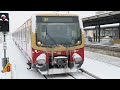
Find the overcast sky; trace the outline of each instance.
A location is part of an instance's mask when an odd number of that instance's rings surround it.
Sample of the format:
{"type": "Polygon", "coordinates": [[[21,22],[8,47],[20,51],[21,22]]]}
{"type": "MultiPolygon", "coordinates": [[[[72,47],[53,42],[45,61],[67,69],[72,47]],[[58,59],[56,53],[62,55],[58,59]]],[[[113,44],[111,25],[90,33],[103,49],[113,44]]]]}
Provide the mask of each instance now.
{"type": "MultiPolygon", "coordinates": [[[[34,14],[38,13],[42,13],[55,12],[53,11],[0,11],[0,13],[9,13],[10,25],[10,32],[13,32],[21,25],[34,14]]],[[[81,15],[79,16],[83,18],[84,17],[92,16],[96,14],[94,13],[97,11],[70,11],[70,13],[78,14],[81,15]]],[[[66,13],[66,11],[62,11],[59,13],[63,13],[61,12],[66,13]]]]}

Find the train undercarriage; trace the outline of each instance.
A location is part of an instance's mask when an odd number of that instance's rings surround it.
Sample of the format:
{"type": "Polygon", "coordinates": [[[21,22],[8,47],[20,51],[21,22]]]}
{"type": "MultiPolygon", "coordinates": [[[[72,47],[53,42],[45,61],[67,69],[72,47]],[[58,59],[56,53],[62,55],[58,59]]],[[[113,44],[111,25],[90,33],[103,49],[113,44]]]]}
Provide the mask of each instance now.
{"type": "Polygon", "coordinates": [[[58,56],[54,57],[50,57],[49,60],[49,64],[38,64],[42,62],[37,62],[37,64],[33,65],[29,63],[28,65],[30,66],[29,70],[30,69],[32,68],[30,67],[34,68],[42,74],[44,75],[57,74],[68,73],[73,72],[77,72],[77,71],[81,66],[83,63],[83,62],[81,59],[80,61],[76,63],[74,60],[74,62],[70,62],[70,56],[66,57],[67,56],[58,56]]]}

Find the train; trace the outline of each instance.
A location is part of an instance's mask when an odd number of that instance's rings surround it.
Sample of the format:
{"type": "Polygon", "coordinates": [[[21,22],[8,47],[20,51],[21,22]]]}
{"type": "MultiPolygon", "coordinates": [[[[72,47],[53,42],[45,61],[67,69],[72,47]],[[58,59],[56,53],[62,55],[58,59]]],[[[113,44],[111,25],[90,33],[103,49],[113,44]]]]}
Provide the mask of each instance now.
{"type": "Polygon", "coordinates": [[[14,32],[13,31],[12,36],[13,40],[26,57],[28,61],[28,63],[26,63],[30,66],[30,70],[32,68],[38,71],[42,74],[44,75],[57,74],[67,73],[76,72],[82,65],[84,61],[84,41],[83,24],[82,19],[76,14],[60,14],[49,13],[45,14],[35,14],[33,15],[23,24],[14,32]]]}

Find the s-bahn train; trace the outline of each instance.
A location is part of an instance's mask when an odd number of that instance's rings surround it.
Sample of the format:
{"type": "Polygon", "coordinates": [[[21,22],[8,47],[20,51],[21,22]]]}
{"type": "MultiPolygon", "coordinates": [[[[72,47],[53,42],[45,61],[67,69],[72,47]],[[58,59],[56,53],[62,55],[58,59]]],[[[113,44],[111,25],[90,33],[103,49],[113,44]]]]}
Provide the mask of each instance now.
{"type": "Polygon", "coordinates": [[[13,36],[13,40],[20,49],[24,54],[28,60],[28,65],[32,68],[34,68],[40,72],[44,75],[55,74],[66,73],[75,72],[80,68],[84,61],[84,42],[83,25],[82,20],[78,15],[74,14],[35,14],[15,31],[12,35],[13,36]]]}

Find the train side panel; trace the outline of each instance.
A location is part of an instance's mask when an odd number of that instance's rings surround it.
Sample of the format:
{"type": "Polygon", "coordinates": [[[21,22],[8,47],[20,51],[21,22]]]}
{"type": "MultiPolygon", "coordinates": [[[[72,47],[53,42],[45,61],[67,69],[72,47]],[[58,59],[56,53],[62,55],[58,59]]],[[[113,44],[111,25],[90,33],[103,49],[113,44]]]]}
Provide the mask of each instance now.
{"type": "Polygon", "coordinates": [[[22,46],[24,52],[23,52],[26,57],[30,63],[32,60],[32,55],[31,42],[31,19],[29,19],[23,26],[22,33],[23,31],[23,35],[22,46]]]}
{"type": "Polygon", "coordinates": [[[31,34],[32,22],[30,18],[29,20],[24,23],[17,31],[13,33],[13,39],[16,44],[20,49],[26,57],[31,63],[32,59],[32,54],[31,41],[31,34]]]}
{"type": "Polygon", "coordinates": [[[27,55],[29,56],[29,60],[31,63],[32,59],[32,50],[31,46],[32,48],[31,43],[31,37],[32,27],[32,23],[31,18],[27,23],[27,32],[26,30],[27,34],[26,33],[27,37],[27,44],[26,49],[27,55]]]}

